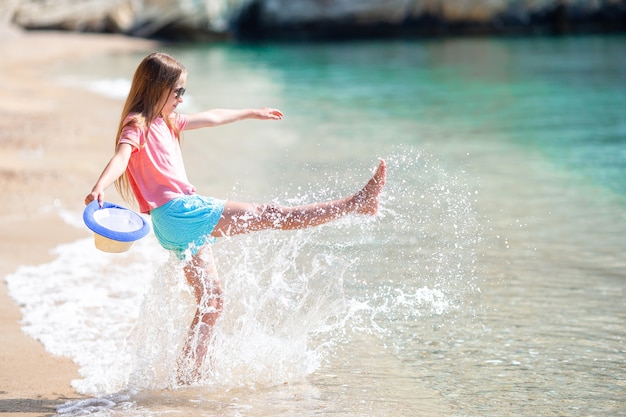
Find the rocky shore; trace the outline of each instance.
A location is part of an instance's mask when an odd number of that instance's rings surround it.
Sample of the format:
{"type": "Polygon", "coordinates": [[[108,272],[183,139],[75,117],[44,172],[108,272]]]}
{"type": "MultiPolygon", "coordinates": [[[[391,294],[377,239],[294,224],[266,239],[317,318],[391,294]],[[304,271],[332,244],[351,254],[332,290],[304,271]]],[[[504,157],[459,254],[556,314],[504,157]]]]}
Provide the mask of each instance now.
{"type": "Polygon", "coordinates": [[[182,40],[236,39],[241,40],[302,40],[374,38],[424,37],[458,35],[492,35],[602,33],[626,31],[626,0],[467,0],[463,1],[433,0],[172,0],[4,0],[0,7],[0,23],[10,23],[26,29],[55,29],[84,32],[118,33],[139,37],[152,37],[182,40]]]}

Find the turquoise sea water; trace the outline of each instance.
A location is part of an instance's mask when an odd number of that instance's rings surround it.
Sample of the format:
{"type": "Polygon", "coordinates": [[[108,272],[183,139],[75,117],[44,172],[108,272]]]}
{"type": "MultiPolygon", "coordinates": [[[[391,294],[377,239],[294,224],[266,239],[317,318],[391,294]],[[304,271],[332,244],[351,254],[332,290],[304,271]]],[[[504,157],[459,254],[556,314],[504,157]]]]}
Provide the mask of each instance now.
{"type": "MultiPolygon", "coordinates": [[[[176,334],[149,336],[164,323],[185,331],[184,314],[165,309],[162,299],[177,304],[176,266],[151,245],[130,261],[146,275],[131,293],[140,300],[147,293],[144,306],[112,319],[113,304],[102,310],[102,329],[91,324],[88,349],[98,353],[77,361],[86,369],[78,390],[94,397],[102,415],[379,416],[626,415],[626,37],[470,39],[322,44],[234,45],[186,45],[164,48],[185,63],[189,73],[183,113],[214,107],[274,106],[286,113],[283,122],[249,122],[185,135],[184,150],[189,176],[201,193],[234,199],[304,202],[344,195],[362,186],[380,156],[389,163],[389,182],[377,220],[350,219],[313,230],[293,233],[263,233],[219,242],[214,249],[225,290],[226,303],[213,350],[215,361],[202,384],[191,388],[173,387],[167,365],[176,334]],[[97,343],[112,338],[107,328],[122,320],[116,339],[131,358],[123,361],[97,343]],[[127,348],[139,339],[152,340],[150,347],[127,348]]],[[[62,75],[90,88],[99,83],[123,89],[143,54],[106,56],[65,69],[62,75]]],[[[64,288],[63,264],[70,262],[61,249],[59,265],[29,272],[64,288]]],[[[104,259],[100,280],[122,279],[119,256],[104,259]]],[[[132,296],[119,296],[119,289],[101,290],[122,307],[132,296]]],[[[91,274],[73,273],[73,286],[90,285],[91,274]]],[[[70,343],[80,343],[80,330],[56,337],[70,343]]],[[[79,242],[72,250],[95,256],[89,242],[79,242]]],[[[55,346],[61,354],[78,355],[59,341],[55,346]]],[[[46,322],[30,332],[41,340],[46,322]]],[[[67,415],[88,406],[78,403],[67,415]]]]}

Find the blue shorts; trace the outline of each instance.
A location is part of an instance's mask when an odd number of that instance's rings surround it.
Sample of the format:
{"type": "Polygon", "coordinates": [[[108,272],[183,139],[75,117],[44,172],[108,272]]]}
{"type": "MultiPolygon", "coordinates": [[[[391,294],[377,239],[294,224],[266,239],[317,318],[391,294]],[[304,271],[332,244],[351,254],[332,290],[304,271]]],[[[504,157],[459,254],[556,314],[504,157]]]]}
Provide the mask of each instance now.
{"type": "Polygon", "coordinates": [[[226,201],[197,195],[185,195],[174,199],[150,212],[152,220],[154,232],[160,244],[166,249],[176,252],[179,256],[183,256],[184,252],[189,249],[194,256],[204,245],[214,243],[216,239],[211,234],[218,222],[223,212],[226,201]]]}

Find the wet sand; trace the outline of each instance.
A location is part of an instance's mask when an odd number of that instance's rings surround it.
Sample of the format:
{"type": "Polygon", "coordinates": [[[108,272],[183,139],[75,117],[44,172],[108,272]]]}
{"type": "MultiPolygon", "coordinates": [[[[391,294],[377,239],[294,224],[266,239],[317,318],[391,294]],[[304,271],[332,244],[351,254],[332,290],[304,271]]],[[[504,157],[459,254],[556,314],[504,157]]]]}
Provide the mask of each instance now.
{"type": "Polygon", "coordinates": [[[79,377],[77,367],[70,359],[54,356],[45,351],[41,344],[20,331],[20,308],[8,295],[5,277],[23,265],[35,265],[50,261],[53,257],[49,250],[62,243],[89,236],[88,230],[70,226],[61,219],[56,208],[63,207],[69,210],[80,210],[84,198],[112,153],[114,132],[121,108],[121,102],[55,83],[49,73],[55,66],[93,55],[126,50],[156,50],[158,45],[151,41],[114,36],[53,32],[25,32],[9,27],[0,27],[0,142],[0,188],[3,202],[0,206],[0,330],[0,412],[3,416],[18,415],[23,417],[55,414],[56,405],[78,396],[71,386],[71,380],[79,377]]]}

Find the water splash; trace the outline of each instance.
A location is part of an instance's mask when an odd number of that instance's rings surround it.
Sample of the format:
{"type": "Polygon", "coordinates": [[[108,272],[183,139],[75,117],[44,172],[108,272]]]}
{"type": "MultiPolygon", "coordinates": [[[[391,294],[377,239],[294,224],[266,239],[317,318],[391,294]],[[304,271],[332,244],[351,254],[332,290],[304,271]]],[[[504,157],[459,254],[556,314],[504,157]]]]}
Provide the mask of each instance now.
{"type": "MultiPolygon", "coordinates": [[[[211,359],[203,364],[196,382],[204,386],[235,387],[279,384],[300,379],[315,371],[338,344],[348,344],[354,332],[365,332],[387,338],[420,322],[427,326],[439,326],[454,320],[455,312],[461,311],[466,296],[477,291],[475,272],[475,247],[481,240],[474,207],[476,195],[460,178],[449,173],[430,156],[407,150],[386,158],[389,166],[389,184],[384,194],[380,215],[376,218],[350,217],[316,228],[292,232],[271,231],[224,239],[214,248],[223,289],[223,312],[214,328],[208,354],[211,359]]],[[[176,387],[176,353],[180,351],[187,330],[185,325],[193,314],[193,298],[187,293],[187,302],[181,307],[182,296],[171,296],[185,291],[182,266],[170,266],[157,275],[158,291],[149,296],[141,318],[153,321],[154,330],[143,330],[141,338],[151,349],[139,349],[143,372],[136,380],[152,383],[135,388],[176,387]],[[153,340],[146,336],[152,332],[162,333],[167,328],[167,339],[153,340]],[[154,370],[160,366],[168,369],[160,374],[154,370]]],[[[334,197],[328,189],[316,194],[309,190],[304,196],[291,198],[290,204],[300,204],[334,197]]]]}
{"type": "Polygon", "coordinates": [[[167,261],[155,271],[155,275],[151,285],[144,299],[135,325],[127,340],[127,349],[134,357],[134,361],[129,378],[129,388],[133,390],[160,389],[177,387],[178,383],[178,361],[181,355],[195,308],[195,302],[191,287],[186,282],[183,270],[183,264],[172,254],[167,261]]]}
{"type": "MultiPolygon", "coordinates": [[[[374,218],[353,216],[316,228],[291,232],[269,231],[220,240],[214,249],[223,295],[223,311],[211,334],[208,357],[199,370],[195,386],[221,388],[270,386],[303,379],[320,368],[327,355],[332,355],[339,346],[348,346],[356,332],[374,334],[400,348],[404,339],[432,327],[453,323],[455,314],[467,314],[466,297],[478,291],[475,270],[476,247],[480,240],[480,229],[474,206],[476,195],[465,182],[462,171],[455,174],[432,157],[408,148],[387,157],[389,183],[383,194],[380,214],[374,218]]],[[[166,255],[152,238],[138,243],[128,255],[108,255],[97,252],[89,240],[57,248],[59,258],[49,265],[22,268],[8,278],[10,293],[22,307],[27,332],[41,341],[53,353],[70,356],[80,365],[83,378],[73,384],[83,394],[100,395],[115,392],[180,388],[180,359],[195,309],[195,298],[183,274],[184,262],[166,255]]],[[[318,194],[310,192],[292,199],[289,203],[304,203],[336,196],[326,189],[318,194]]]]}
{"type": "Polygon", "coordinates": [[[386,274],[395,284],[389,290],[412,294],[425,287],[433,290],[436,302],[430,304],[430,313],[440,314],[447,310],[461,307],[467,295],[478,292],[476,269],[476,250],[482,239],[482,226],[476,211],[478,190],[472,188],[462,170],[444,165],[431,155],[420,153],[413,149],[406,149],[390,158],[390,175],[396,176],[396,180],[392,181],[388,190],[390,202],[384,206],[389,220],[380,232],[386,234],[385,247],[390,255],[388,266],[393,267],[386,274]]]}

